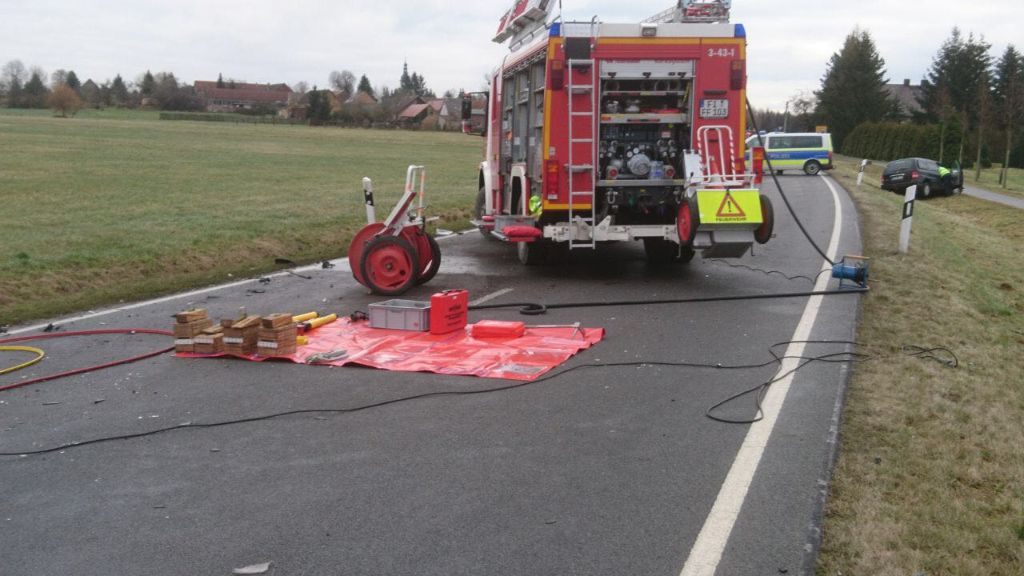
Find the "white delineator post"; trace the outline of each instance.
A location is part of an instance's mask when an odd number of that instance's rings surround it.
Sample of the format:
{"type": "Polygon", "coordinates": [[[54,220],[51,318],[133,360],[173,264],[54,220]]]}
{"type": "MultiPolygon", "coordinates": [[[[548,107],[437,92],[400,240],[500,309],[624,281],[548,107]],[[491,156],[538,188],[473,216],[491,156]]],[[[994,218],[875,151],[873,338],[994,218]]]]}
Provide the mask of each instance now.
{"type": "Polygon", "coordinates": [[[373,194],[372,182],[369,177],[364,177],[362,180],[364,195],[364,200],[366,208],[367,222],[368,224],[372,224],[376,222],[375,215],[375,210],[373,194]]]}
{"type": "Polygon", "coordinates": [[[870,162],[869,160],[863,159],[860,164],[857,179],[857,186],[861,187],[864,175],[865,168],[870,162]]]}
{"type": "Polygon", "coordinates": [[[913,210],[917,186],[913,185],[906,189],[903,207],[899,243],[899,253],[908,253],[909,247],[913,210]]]}

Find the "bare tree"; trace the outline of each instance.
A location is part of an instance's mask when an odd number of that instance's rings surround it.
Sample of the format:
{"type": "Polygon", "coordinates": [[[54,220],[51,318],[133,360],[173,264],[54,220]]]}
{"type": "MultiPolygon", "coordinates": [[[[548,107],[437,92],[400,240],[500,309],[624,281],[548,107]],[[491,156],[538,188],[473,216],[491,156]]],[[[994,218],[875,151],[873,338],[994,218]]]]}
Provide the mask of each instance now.
{"type": "Polygon", "coordinates": [[[51,89],[56,90],[58,87],[67,83],[68,72],[63,69],[59,69],[54,71],[51,75],[51,80],[50,85],[51,89]]]}
{"type": "Polygon", "coordinates": [[[29,72],[23,63],[19,60],[15,59],[10,61],[5,64],[0,72],[0,77],[4,83],[12,80],[16,80],[22,84],[28,80],[29,76],[29,72]]]}
{"type": "Polygon", "coordinates": [[[293,91],[299,94],[306,94],[309,90],[309,86],[308,82],[304,81],[300,81],[292,86],[293,91]]]}
{"type": "Polygon", "coordinates": [[[982,150],[984,146],[984,129],[986,125],[990,120],[991,96],[989,88],[990,81],[988,72],[986,69],[983,74],[984,78],[978,85],[977,116],[977,150],[976,155],[975,178],[976,182],[980,180],[982,167],[982,150]]]}
{"type": "Polygon", "coordinates": [[[29,78],[28,72],[24,64],[19,60],[15,59],[6,63],[0,71],[0,93],[7,97],[9,107],[14,107],[19,99],[21,91],[25,83],[29,78]]]}
{"type": "Polygon", "coordinates": [[[329,78],[329,85],[334,88],[334,89],[352,94],[356,83],[356,77],[351,71],[345,70],[339,71],[335,70],[330,73],[329,78]]]}
{"type": "Polygon", "coordinates": [[[73,117],[83,106],[83,102],[76,92],[66,84],[61,84],[55,88],[48,98],[48,104],[55,112],[59,112],[61,117],[67,118],[69,112],[73,117]]]}

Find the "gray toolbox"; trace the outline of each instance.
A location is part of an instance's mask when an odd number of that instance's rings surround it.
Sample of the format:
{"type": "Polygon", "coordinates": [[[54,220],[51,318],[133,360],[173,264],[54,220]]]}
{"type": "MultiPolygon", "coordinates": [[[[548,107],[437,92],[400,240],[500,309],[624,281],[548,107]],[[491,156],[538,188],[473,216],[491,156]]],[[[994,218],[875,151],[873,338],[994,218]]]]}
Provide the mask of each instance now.
{"type": "Polygon", "coordinates": [[[429,331],[429,319],[431,306],[430,302],[399,299],[393,299],[382,302],[369,304],[369,320],[371,328],[393,329],[415,331],[429,331]]]}

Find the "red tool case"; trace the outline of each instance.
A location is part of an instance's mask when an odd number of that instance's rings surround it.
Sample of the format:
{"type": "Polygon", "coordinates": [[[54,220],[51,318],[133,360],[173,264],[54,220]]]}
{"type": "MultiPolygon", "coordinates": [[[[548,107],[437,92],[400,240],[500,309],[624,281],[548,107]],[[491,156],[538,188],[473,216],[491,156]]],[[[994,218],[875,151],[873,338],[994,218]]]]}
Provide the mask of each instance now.
{"type": "Polygon", "coordinates": [[[468,290],[454,289],[432,295],[430,303],[430,334],[446,334],[463,328],[467,325],[468,303],[468,290]]]}

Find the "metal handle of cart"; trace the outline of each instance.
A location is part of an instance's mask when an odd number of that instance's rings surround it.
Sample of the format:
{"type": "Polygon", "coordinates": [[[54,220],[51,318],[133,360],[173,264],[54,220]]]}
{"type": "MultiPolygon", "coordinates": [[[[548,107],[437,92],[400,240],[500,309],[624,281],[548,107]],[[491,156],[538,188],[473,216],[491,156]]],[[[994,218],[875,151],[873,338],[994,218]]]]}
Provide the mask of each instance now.
{"type": "Polygon", "coordinates": [[[385,229],[379,234],[399,235],[402,229],[410,225],[423,226],[425,180],[426,182],[426,167],[421,165],[410,165],[407,170],[404,192],[401,198],[384,222],[385,229]],[[414,199],[418,202],[416,207],[412,206],[414,199]]]}

